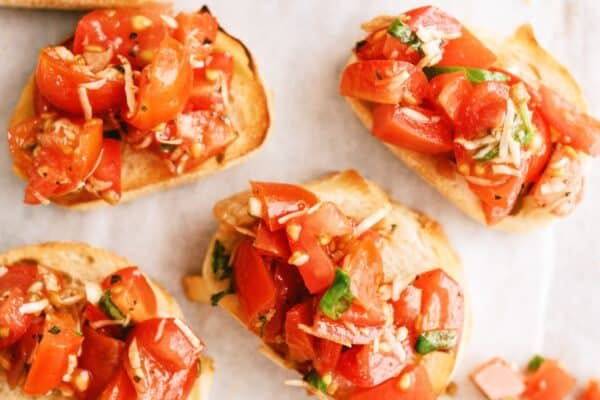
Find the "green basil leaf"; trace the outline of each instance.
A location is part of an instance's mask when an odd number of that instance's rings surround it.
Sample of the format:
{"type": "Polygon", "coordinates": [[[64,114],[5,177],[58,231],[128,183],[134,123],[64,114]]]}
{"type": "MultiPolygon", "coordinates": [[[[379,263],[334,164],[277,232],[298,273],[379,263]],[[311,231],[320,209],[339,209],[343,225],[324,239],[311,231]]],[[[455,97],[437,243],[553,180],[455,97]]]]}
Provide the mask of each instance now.
{"type": "Polygon", "coordinates": [[[308,374],[303,377],[304,382],[305,381],[318,390],[324,393],[326,393],[328,385],[326,384],[316,370],[312,369],[308,374]]]}
{"type": "Polygon", "coordinates": [[[212,270],[217,280],[223,280],[231,277],[233,270],[229,264],[230,260],[230,255],[226,253],[226,249],[221,242],[217,240],[215,243],[212,256],[212,270]]]}
{"type": "Polygon", "coordinates": [[[498,81],[505,82],[509,80],[509,77],[503,73],[481,69],[464,67],[444,66],[433,66],[424,68],[423,70],[429,80],[436,76],[443,74],[461,71],[464,71],[468,80],[473,83],[481,83],[487,81],[498,81]]]}
{"type": "Polygon", "coordinates": [[[437,350],[451,350],[456,346],[457,340],[457,333],[453,330],[436,330],[434,331],[429,331],[421,334],[418,338],[415,346],[417,353],[424,355],[437,350]]]}
{"type": "Polygon", "coordinates": [[[395,19],[390,25],[387,30],[388,34],[399,40],[404,44],[409,46],[416,50],[420,50],[421,42],[418,38],[415,33],[408,25],[404,23],[399,19],[395,19]]]}
{"type": "Polygon", "coordinates": [[[543,363],[545,361],[543,357],[539,355],[535,355],[529,362],[527,367],[528,371],[533,372],[537,371],[539,368],[543,363]]]}
{"type": "Polygon", "coordinates": [[[325,315],[335,320],[339,319],[344,312],[349,308],[354,298],[350,289],[350,276],[342,270],[338,268],[336,271],[335,279],[332,285],[325,293],[319,302],[319,306],[325,315]]]}
{"type": "Polygon", "coordinates": [[[529,110],[526,102],[522,102],[524,103],[517,104],[517,112],[523,124],[523,130],[517,133],[515,137],[516,140],[523,145],[527,145],[531,143],[535,135],[535,129],[532,123],[531,114],[529,110]]]}
{"type": "Polygon", "coordinates": [[[482,162],[488,161],[495,158],[499,155],[499,148],[497,145],[496,147],[484,154],[480,156],[476,156],[472,157],[477,161],[482,162]]]}
{"type": "Polygon", "coordinates": [[[101,297],[99,301],[99,307],[103,313],[109,317],[114,320],[124,320],[125,316],[112,301],[110,290],[106,290],[101,297]]]}

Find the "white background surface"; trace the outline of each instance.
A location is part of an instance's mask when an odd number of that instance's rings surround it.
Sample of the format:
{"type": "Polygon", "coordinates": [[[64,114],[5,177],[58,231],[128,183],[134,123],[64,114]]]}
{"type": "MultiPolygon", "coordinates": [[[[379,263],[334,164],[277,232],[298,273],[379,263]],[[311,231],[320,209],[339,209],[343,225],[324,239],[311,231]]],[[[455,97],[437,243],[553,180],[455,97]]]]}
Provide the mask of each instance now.
{"type": "MultiPolygon", "coordinates": [[[[304,181],[330,171],[353,167],[380,184],[398,200],[422,210],[441,221],[464,262],[473,306],[474,322],[471,341],[457,375],[460,399],[480,398],[465,376],[475,365],[496,354],[522,364],[535,352],[562,359],[582,383],[592,376],[600,377],[600,258],[599,227],[600,175],[596,161],[587,188],[587,195],[575,214],[550,228],[525,236],[513,236],[487,230],[466,218],[399,162],[361,126],[337,92],[338,77],[352,46],[361,34],[358,24],[380,13],[399,13],[421,3],[414,1],[250,1],[216,0],[207,2],[222,24],[232,35],[241,37],[255,55],[265,81],[273,96],[273,129],[264,149],[244,164],[191,185],[148,196],[125,205],[83,213],[66,211],[55,207],[26,207],[21,203],[24,184],[11,173],[9,156],[4,140],[0,141],[0,251],[23,244],[52,240],[79,240],[117,252],[148,271],[178,297],[193,328],[206,340],[208,353],[216,359],[217,372],[212,393],[212,399],[304,399],[304,393],[284,386],[282,381],[295,375],[279,369],[255,351],[258,342],[219,309],[188,303],[179,284],[184,274],[198,271],[210,237],[216,226],[210,211],[216,200],[247,188],[248,179],[304,181]]],[[[600,117],[600,45],[600,4],[596,0],[464,1],[435,2],[468,24],[507,34],[522,22],[531,21],[542,43],[567,65],[583,85],[593,113],[600,117]]],[[[35,64],[38,49],[71,33],[78,14],[60,12],[0,10],[0,126],[6,127],[18,95],[35,64]]],[[[177,8],[189,10],[199,8],[199,2],[181,1],[177,8]]]]}

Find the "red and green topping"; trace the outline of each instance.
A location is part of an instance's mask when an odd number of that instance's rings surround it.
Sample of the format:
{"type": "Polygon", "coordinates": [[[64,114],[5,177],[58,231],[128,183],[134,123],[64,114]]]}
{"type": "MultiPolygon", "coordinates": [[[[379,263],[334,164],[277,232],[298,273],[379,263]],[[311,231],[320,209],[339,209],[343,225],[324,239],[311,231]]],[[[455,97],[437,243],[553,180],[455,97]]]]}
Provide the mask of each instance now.
{"type": "Polygon", "coordinates": [[[15,172],[28,180],[24,201],[29,204],[44,204],[55,197],[85,191],[115,205],[121,197],[122,141],[126,142],[135,150],[150,151],[163,159],[170,172],[175,175],[191,170],[211,157],[220,155],[236,136],[229,109],[229,90],[232,80],[234,63],[232,55],[215,47],[218,28],[217,20],[206,9],[194,14],[180,13],[174,16],[168,6],[149,5],[142,8],[125,8],[92,11],[79,21],[73,39],[60,46],[51,46],[41,50],[35,75],[34,116],[10,126],[8,138],[15,172]]]}
{"type": "Polygon", "coordinates": [[[80,399],[110,399],[153,398],[186,399],[200,372],[199,354],[204,345],[180,319],[159,317],[157,301],[151,286],[137,267],[128,267],[110,274],[100,283],[80,282],[63,273],[30,261],[24,261],[0,268],[0,369],[4,371],[8,383],[12,389],[20,388],[24,394],[33,396],[58,395],[80,399]]]}
{"type": "Polygon", "coordinates": [[[236,228],[242,235],[235,245],[229,245],[229,253],[221,242],[217,241],[213,249],[212,271],[215,278],[221,280],[230,278],[231,285],[228,290],[212,297],[215,303],[232,291],[238,295],[242,315],[249,328],[262,338],[279,355],[295,365],[306,376],[301,384],[341,399],[367,399],[380,394],[384,398],[434,398],[433,388],[421,360],[435,353],[457,351],[463,324],[464,302],[461,287],[441,269],[434,269],[418,275],[409,283],[400,276],[385,276],[382,250],[396,227],[385,220],[389,207],[377,211],[363,220],[358,220],[346,214],[334,203],[320,200],[315,194],[300,186],[278,183],[252,182],[252,195],[249,199],[248,212],[254,219],[250,225],[236,228]]]}
{"type": "Polygon", "coordinates": [[[372,103],[372,133],[382,141],[405,149],[446,158],[456,165],[456,169],[466,180],[470,188],[479,199],[487,222],[493,224],[518,211],[521,197],[530,194],[538,205],[558,215],[569,214],[581,199],[583,187],[582,162],[586,155],[600,155],[600,122],[581,111],[543,83],[537,87],[498,67],[497,56],[454,18],[436,7],[426,6],[405,13],[397,17],[379,17],[362,26],[370,34],[354,47],[357,60],[345,67],[340,84],[340,94],[372,103]]]}

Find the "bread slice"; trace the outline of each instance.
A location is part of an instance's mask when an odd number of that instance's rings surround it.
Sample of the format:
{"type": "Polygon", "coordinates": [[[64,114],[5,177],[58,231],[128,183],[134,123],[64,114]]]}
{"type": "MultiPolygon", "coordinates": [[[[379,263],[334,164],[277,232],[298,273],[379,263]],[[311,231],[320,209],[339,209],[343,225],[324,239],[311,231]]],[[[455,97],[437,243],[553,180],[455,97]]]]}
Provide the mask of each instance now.
{"type": "MultiPolygon", "coordinates": [[[[0,255],[0,265],[7,265],[24,260],[32,260],[40,264],[65,273],[76,279],[88,281],[99,282],[111,273],[121,268],[133,265],[125,259],[107,251],[84,244],[71,242],[51,242],[20,247],[8,251],[0,255]]],[[[209,357],[201,356],[201,373],[188,399],[193,400],[207,400],[214,371],[212,361],[209,357]]],[[[179,306],[171,295],[150,279],[148,279],[156,295],[159,314],[183,319],[183,315],[179,306]]],[[[47,399],[66,399],[61,396],[55,396],[33,397],[22,394],[19,390],[11,390],[6,381],[4,374],[0,373],[0,398],[4,400],[47,399]]]]}
{"type": "MultiPolygon", "coordinates": [[[[329,175],[303,186],[315,193],[324,201],[331,201],[338,205],[343,212],[357,220],[361,220],[384,208],[390,209],[387,215],[376,227],[387,228],[395,227],[385,239],[390,250],[383,253],[385,276],[399,274],[405,284],[410,283],[416,275],[436,267],[442,268],[463,286],[465,282],[461,262],[451,247],[440,225],[421,213],[410,210],[392,200],[374,183],[367,180],[353,170],[329,175]]],[[[230,282],[215,280],[211,265],[214,244],[218,239],[230,252],[243,236],[235,230],[252,223],[252,219],[247,212],[248,199],[252,194],[248,191],[233,196],[217,203],[214,208],[214,213],[219,223],[218,229],[212,240],[204,262],[201,276],[192,276],[184,278],[184,286],[188,297],[193,300],[204,302],[209,301],[210,295],[226,289],[230,282]]],[[[459,355],[455,353],[434,352],[425,356],[423,361],[433,385],[437,393],[442,393],[450,381],[459,355]]],[[[219,304],[245,326],[236,294],[223,297],[219,304]]],[[[278,364],[294,370],[294,365],[287,363],[283,358],[265,345],[261,351],[278,364]]],[[[470,310],[466,306],[464,331],[459,349],[459,353],[464,349],[468,335],[470,323],[470,310]]]]}
{"type": "MultiPolygon", "coordinates": [[[[511,36],[501,41],[491,35],[479,34],[479,38],[498,56],[497,66],[514,73],[534,86],[541,82],[559,92],[568,100],[582,109],[588,110],[582,91],[569,71],[540,46],[535,37],[531,25],[523,25],[511,36]]],[[[401,148],[390,144],[385,145],[410,168],[470,217],[484,224],[485,220],[478,197],[469,188],[467,182],[457,170],[456,165],[443,155],[428,155],[401,148]]],[[[529,195],[524,197],[523,202],[516,213],[508,216],[492,228],[513,232],[523,232],[532,230],[548,224],[557,217],[545,209],[539,207],[534,199],[529,195]]],[[[372,117],[371,106],[368,102],[348,97],[347,101],[360,120],[370,131],[372,127],[372,117]]],[[[354,54],[348,63],[356,62],[354,54]]]]}
{"type": "MultiPolygon", "coordinates": [[[[220,28],[215,44],[215,50],[231,52],[234,59],[234,71],[230,93],[231,117],[238,135],[221,156],[211,158],[195,168],[180,175],[173,175],[159,155],[149,150],[135,150],[123,141],[121,174],[122,184],[122,195],[120,204],[140,196],[197,180],[203,176],[219,171],[243,161],[257,150],[265,142],[270,124],[270,114],[267,93],[263,85],[254,60],[250,52],[243,43],[220,28]]],[[[105,201],[87,192],[82,192],[59,197],[51,201],[61,206],[83,210],[105,205],[105,201]]],[[[35,84],[33,76],[27,84],[21,95],[10,123],[15,124],[34,115],[33,100],[35,84]]]]}
{"type": "MultiPolygon", "coordinates": [[[[138,6],[149,2],[146,0],[0,0],[0,6],[23,8],[34,8],[57,9],[73,10],[78,9],[91,9],[104,8],[125,7],[138,6]]],[[[170,1],[164,0],[152,0],[153,3],[171,3],[170,1]]]]}

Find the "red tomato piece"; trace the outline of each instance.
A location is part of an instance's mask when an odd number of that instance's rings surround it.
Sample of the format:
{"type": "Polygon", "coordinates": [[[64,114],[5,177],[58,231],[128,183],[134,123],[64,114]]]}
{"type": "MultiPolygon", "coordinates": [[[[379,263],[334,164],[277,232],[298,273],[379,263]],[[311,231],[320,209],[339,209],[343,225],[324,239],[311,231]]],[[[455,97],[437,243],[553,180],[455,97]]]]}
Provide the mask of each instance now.
{"type": "Polygon", "coordinates": [[[433,102],[443,110],[448,118],[455,124],[459,124],[460,113],[462,105],[470,95],[473,89],[473,85],[469,82],[464,71],[442,74],[435,77],[430,81],[433,102]]]}
{"type": "Polygon", "coordinates": [[[345,323],[350,323],[358,327],[382,327],[385,323],[385,316],[383,310],[383,303],[375,300],[371,307],[366,308],[358,304],[358,302],[353,302],[351,306],[344,312],[339,320],[345,323]]]}
{"type": "Polygon", "coordinates": [[[32,363],[27,376],[23,389],[24,393],[30,395],[44,395],[49,391],[57,387],[62,381],[63,376],[67,373],[69,366],[69,356],[73,357],[78,354],[84,338],[76,333],[78,328],[77,324],[73,317],[70,313],[63,312],[52,314],[46,314],[46,319],[42,338],[34,354],[32,363]]]}
{"type": "Polygon", "coordinates": [[[316,357],[314,360],[313,364],[320,376],[330,373],[335,372],[341,354],[342,348],[341,344],[324,339],[318,339],[316,349],[316,357]]]}
{"type": "Polygon", "coordinates": [[[17,342],[26,332],[32,322],[33,318],[31,314],[24,314],[19,311],[20,307],[26,302],[26,292],[17,286],[7,290],[2,290],[3,295],[0,301],[0,328],[4,329],[8,329],[8,333],[3,335],[0,339],[0,349],[5,349],[17,342]]]}
{"type": "Polygon", "coordinates": [[[400,147],[426,154],[437,154],[450,152],[452,148],[452,128],[441,116],[432,111],[419,107],[412,107],[397,105],[389,105],[385,104],[376,106],[373,110],[373,124],[372,131],[373,135],[385,142],[400,147]]]}
{"type": "Polygon", "coordinates": [[[22,382],[21,378],[25,375],[27,364],[31,361],[31,356],[44,332],[44,323],[43,319],[39,318],[29,325],[28,329],[18,342],[11,348],[12,358],[10,368],[7,372],[7,381],[12,389],[13,389],[22,382]]]}
{"type": "Polygon", "coordinates": [[[437,65],[444,66],[461,66],[465,67],[486,69],[493,65],[497,59],[496,55],[489,49],[476,37],[467,29],[463,27],[459,38],[449,40],[444,47],[442,59],[437,65]]]}
{"type": "Polygon", "coordinates": [[[349,400],[362,400],[383,399],[406,400],[412,400],[416,399],[423,400],[433,400],[437,398],[429,379],[426,369],[420,365],[410,365],[397,377],[390,379],[379,385],[372,388],[365,389],[361,389],[350,395],[349,400]],[[406,373],[410,377],[407,381],[409,384],[408,388],[403,386],[406,373]]]}
{"type": "Polygon", "coordinates": [[[415,64],[418,62],[420,57],[418,52],[409,46],[406,45],[396,38],[387,33],[387,26],[386,28],[373,32],[362,42],[357,43],[356,53],[357,57],[362,60],[385,59],[391,59],[409,62],[415,64]]]}
{"type": "Polygon", "coordinates": [[[417,328],[419,332],[434,330],[453,330],[462,331],[464,316],[464,297],[463,292],[458,283],[448,275],[442,269],[435,269],[419,275],[414,280],[413,284],[415,288],[421,289],[422,293],[421,298],[421,322],[417,328]]]}
{"type": "Polygon", "coordinates": [[[160,124],[174,119],[184,108],[189,98],[193,84],[193,73],[188,56],[182,45],[173,38],[167,37],[161,44],[151,64],[143,69],[139,84],[139,89],[137,95],[137,105],[135,110],[123,110],[124,120],[138,129],[145,130],[150,130],[160,124]]]}
{"type": "Polygon", "coordinates": [[[40,115],[44,113],[57,112],[56,108],[45,99],[41,94],[36,82],[34,86],[34,105],[35,115],[40,115]]]}
{"type": "Polygon", "coordinates": [[[408,62],[392,60],[369,60],[356,62],[347,66],[343,72],[340,87],[341,96],[351,97],[376,103],[393,104],[405,102],[412,105],[419,104],[428,95],[429,87],[427,78],[423,72],[414,65],[408,62]]]}
{"type": "Polygon", "coordinates": [[[103,390],[109,383],[111,379],[120,368],[126,344],[122,341],[105,335],[96,331],[88,326],[84,326],[83,330],[84,338],[81,355],[79,358],[79,367],[90,372],[90,382],[88,388],[85,393],[85,397],[89,399],[97,399],[103,390]]]}
{"type": "Polygon", "coordinates": [[[562,400],[572,391],[575,386],[576,382],[575,378],[570,375],[566,370],[562,368],[558,362],[554,360],[545,360],[537,370],[526,377],[525,381],[526,389],[523,397],[529,400],[562,400]]]}
{"type": "Polygon", "coordinates": [[[592,380],[590,381],[589,381],[584,393],[581,396],[581,400],[600,400],[600,385],[598,381],[592,380]]]}
{"type": "Polygon", "coordinates": [[[7,270],[0,278],[0,292],[4,292],[11,289],[16,288],[21,289],[23,293],[26,293],[29,288],[39,277],[37,265],[24,262],[21,262],[8,267],[7,270]]]}
{"type": "Polygon", "coordinates": [[[287,312],[285,322],[285,341],[288,347],[288,356],[292,361],[302,362],[315,359],[315,338],[299,328],[300,323],[306,326],[311,326],[314,312],[312,299],[296,305],[287,312]]]}
{"type": "Polygon", "coordinates": [[[180,42],[186,45],[190,53],[198,60],[202,60],[210,51],[211,45],[215,42],[218,30],[218,24],[216,18],[212,16],[209,12],[202,12],[198,13],[179,13],[175,18],[178,24],[174,37],[180,42]]]}
{"type": "MultiPolygon", "coordinates": [[[[83,310],[83,315],[84,321],[91,323],[98,321],[105,320],[109,319],[109,317],[103,313],[97,305],[87,302],[83,310]]],[[[104,335],[112,337],[118,337],[122,336],[123,330],[121,326],[115,325],[108,326],[97,329],[97,331],[104,335]]]]}
{"type": "Polygon", "coordinates": [[[264,222],[261,221],[258,226],[256,233],[256,237],[253,245],[264,254],[270,256],[280,258],[287,260],[290,255],[289,245],[285,231],[281,230],[271,232],[264,222]]]}
{"type": "Polygon", "coordinates": [[[394,309],[394,324],[397,326],[404,326],[411,332],[413,332],[415,328],[415,323],[418,317],[421,313],[421,304],[422,290],[412,285],[408,285],[403,291],[397,301],[393,303],[394,309]]]}
{"type": "Polygon", "coordinates": [[[410,26],[413,31],[417,31],[424,28],[435,30],[440,32],[445,36],[453,37],[458,35],[461,31],[462,25],[459,21],[442,10],[434,6],[426,6],[414,9],[405,13],[406,16],[409,17],[406,23],[410,26]]]}
{"type": "Polygon", "coordinates": [[[339,360],[337,372],[343,377],[348,380],[357,387],[367,388],[376,386],[387,380],[396,376],[403,370],[406,365],[406,361],[400,359],[393,353],[376,352],[371,345],[365,345],[363,346],[354,346],[342,353],[339,360]]]}
{"type": "Polygon", "coordinates": [[[105,79],[101,82],[101,78],[93,73],[82,72],[81,67],[74,59],[66,59],[52,46],[41,51],[36,71],[36,84],[41,95],[51,104],[57,108],[74,115],[85,115],[78,91],[80,85],[102,82],[100,86],[86,89],[87,97],[94,115],[102,114],[110,110],[118,110],[125,98],[124,89],[124,83],[122,79],[105,79]]]}
{"type": "Polygon", "coordinates": [[[329,340],[346,346],[357,345],[362,345],[372,343],[376,338],[381,336],[383,326],[385,321],[379,318],[375,318],[365,313],[365,311],[353,305],[342,316],[339,320],[333,320],[318,311],[314,318],[314,323],[310,330],[313,335],[319,338],[329,340]]]}
{"type": "Polygon", "coordinates": [[[102,146],[102,157],[98,166],[94,172],[92,177],[104,182],[109,182],[112,184],[108,189],[101,192],[102,197],[111,204],[117,204],[121,197],[121,141],[116,139],[104,138],[102,146]]]}
{"type": "Polygon", "coordinates": [[[138,267],[128,267],[117,271],[106,277],[102,283],[102,289],[110,291],[111,299],[115,306],[125,315],[129,315],[134,322],[140,322],[157,316],[157,303],[154,291],[143,274],[138,267]]]}
{"type": "Polygon", "coordinates": [[[288,225],[296,223],[300,225],[302,229],[308,231],[318,238],[328,238],[347,235],[353,233],[353,221],[348,217],[332,202],[322,202],[318,208],[310,213],[293,219],[288,222],[288,225]]]}
{"type": "Polygon", "coordinates": [[[543,116],[549,123],[559,134],[558,141],[564,144],[570,145],[593,156],[600,156],[600,121],[584,113],[575,106],[566,100],[557,92],[543,85],[541,85],[540,91],[542,102],[540,110],[543,116]]]}
{"type": "Polygon", "coordinates": [[[204,67],[194,69],[194,80],[193,87],[185,110],[212,110],[218,106],[223,108],[223,101],[221,87],[224,84],[231,85],[233,75],[234,63],[232,55],[226,52],[214,52],[206,57],[204,67]]]}
{"type": "Polygon", "coordinates": [[[383,277],[383,264],[379,250],[372,238],[366,237],[358,242],[356,246],[345,256],[343,263],[343,269],[349,276],[351,280],[350,286],[351,292],[354,297],[354,303],[361,306],[366,309],[377,308],[381,309],[382,305],[378,293],[383,277]]]}
{"type": "Polygon", "coordinates": [[[136,398],[137,394],[135,389],[124,367],[120,367],[116,373],[116,374],[105,388],[99,398],[99,400],[127,400],[136,398]]]}
{"type": "Polygon", "coordinates": [[[246,239],[238,246],[235,256],[233,268],[236,293],[238,293],[242,309],[244,312],[248,326],[252,329],[256,328],[261,316],[263,316],[275,307],[276,303],[276,288],[270,268],[252,244],[251,240],[246,239]]]}
{"type": "Polygon", "coordinates": [[[156,4],[145,4],[143,8],[122,8],[92,11],[80,19],[76,29],[73,44],[73,51],[77,54],[83,54],[90,51],[95,52],[111,49],[113,54],[113,61],[118,61],[117,55],[125,56],[134,67],[140,68],[151,62],[157,53],[161,43],[169,34],[169,28],[163,20],[161,14],[169,15],[169,10],[164,6],[156,4]]]}
{"type": "Polygon", "coordinates": [[[471,94],[463,104],[459,120],[460,121],[459,132],[469,139],[473,139],[482,131],[495,128],[501,124],[504,118],[507,108],[507,102],[509,98],[509,86],[504,83],[496,81],[486,81],[475,86],[471,94]]]}

